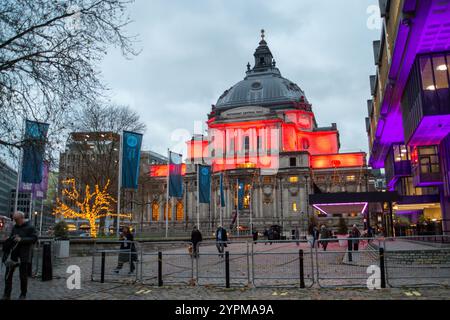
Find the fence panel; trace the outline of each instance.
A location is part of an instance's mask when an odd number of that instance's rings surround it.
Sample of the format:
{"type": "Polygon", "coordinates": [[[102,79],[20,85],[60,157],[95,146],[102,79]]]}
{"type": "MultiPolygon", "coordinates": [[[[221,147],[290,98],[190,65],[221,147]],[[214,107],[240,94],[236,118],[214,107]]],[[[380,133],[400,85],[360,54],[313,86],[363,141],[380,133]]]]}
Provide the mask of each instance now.
{"type": "Polygon", "coordinates": [[[157,285],[160,284],[158,280],[162,281],[162,284],[191,284],[194,278],[194,260],[191,252],[192,244],[191,242],[183,242],[150,242],[141,244],[141,252],[140,256],[141,262],[141,268],[140,281],[145,284],[157,285]],[[158,258],[160,254],[161,259],[158,258]]]}
{"type": "Polygon", "coordinates": [[[226,246],[224,249],[224,253],[220,254],[218,250],[216,242],[209,241],[199,243],[199,254],[196,262],[197,270],[197,283],[200,285],[205,285],[226,286],[226,274],[225,251],[229,252],[229,276],[230,286],[248,286],[250,282],[250,255],[248,242],[244,241],[240,241],[226,242],[226,246]]]}
{"type": "Polygon", "coordinates": [[[259,241],[252,244],[252,278],[254,287],[312,287],[314,283],[313,251],[310,243],[304,240],[300,241],[277,241],[271,245],[269,241],[259,241]],[[301,281],[301,262],[303,269],[303,281],[301,281]]]}
{"type": "Polygon", "coordinates": [[[99,242],[94,243],[94,247],[92,253],[92,267],[91,280],[93,281],[119,283],[135,283],[138,279],[139,270],[138,255],[139,245],[137,242],[123,241],[110,241],[106,242],[99,242]],[[129,249],[120,249],[122,242],[127,246],[130,245],[129,249]],[[138,252],[134,252],[131,248],[133,244],[138,252]],[[122,266],[119,270],[119,262],[121,262],[122,266]],[[132,265],[134,265],[135,270],[131,270],[132,265]]]}
{"type": "Polygon", "coordinates": [[[429,249],[397,250],[385,250],[386,276],[388,285],[392,287],[417,286],[450,286],[450,248],[431,248],[429,249]]]}
{"type": "Polygon", "coordinates": [[[368,271],[369,266],[379,266],[379,251],[377,247],[372,246],[367,238],[354,238],[350,239],[342,239],[338,241],[335,239],[321,239],[315,249],[315,253],[316,257],[315,262],[317,275],[316,273],[317,284],[321,287],[367,287],[367,281],[370,275],[368,271]],[[357,243],[357,247],[354,245],[357,243]]]}

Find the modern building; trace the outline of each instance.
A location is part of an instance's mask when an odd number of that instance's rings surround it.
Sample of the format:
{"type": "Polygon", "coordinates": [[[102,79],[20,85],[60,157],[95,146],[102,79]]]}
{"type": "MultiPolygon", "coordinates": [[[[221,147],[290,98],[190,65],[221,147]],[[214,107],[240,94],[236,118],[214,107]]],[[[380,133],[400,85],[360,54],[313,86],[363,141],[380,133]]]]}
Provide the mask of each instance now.
{"type": "Polygon", "coordinates": [[[397,191],[400,197],[394,205],[395,217],[394,222],[397,235],[424,233],[430,234],[443,232],[448,234],[450,230],[450,36],[450,6],[448,1],[432,0],[421,1],[409,0],[379,0],[383,21],[381,39],[373,42],[374,58],[377,73],[370,77],[372,99],[368,101],[368,116],[366,123],[370,149],[369,165],[375,169],[384,168],[388,191],[397,191]]]}
{"type": "Polygon", "coordinates": [[[9,217],[10,213],[10,205],[11,191],[16,188],[17,180],[17,172],[6,164],[7,163],[0,162],[0,215],[9,217]]]}
{"type": "MultiPolygon", "coordinates": [[[[319,127],[311,106],[304,92],[298,85],[282,76],[262,33],[262,38],[254,54],[254,66],[248,64],[244,79],[224,92],[210,111],[207,122],[208,136],[195,135],[187,142],[188,148],[186,163],[183,168],[184,180],[184,198],[173,200],[169,203],[169,228],[189,230],[199,221],[202,229],[214,228],[219,222],[234,230],[249,230],[252,226],[259,230],[276,224],[283,226],[286,233],[298,227],[300,232],[306,231],[310,220],[315,216],[331,227],[336,226],[340,217],[346,218],[349,224],[356,223],[362,226],[363,218],[367,205],[363,203],[355,203],[338,206],[309,206],[308,195],[315,192],[364,192],[373,187],[373,180],[366,164],[365,152],[340,153],[339,132],[335,123],[327,127],[319,127]],[[197,164],[210,164],[213,170],[211,205],[201,204],[197,210],[197,164]],[[219,180],[222,173],[224,177],[225,207],[221,209],[220,202],[219,180]],[[237,206],[238,192],[243,192],[243,205],[240,210],[237,206]]],[[[149,171],[150,178],[145,187],[149,191],[145,202],[149,203],[145,219],[152,228],[163,228],[165,224],[165,214],[167,207],[165,194],[167,165],[152,165],[149,171]]]]}

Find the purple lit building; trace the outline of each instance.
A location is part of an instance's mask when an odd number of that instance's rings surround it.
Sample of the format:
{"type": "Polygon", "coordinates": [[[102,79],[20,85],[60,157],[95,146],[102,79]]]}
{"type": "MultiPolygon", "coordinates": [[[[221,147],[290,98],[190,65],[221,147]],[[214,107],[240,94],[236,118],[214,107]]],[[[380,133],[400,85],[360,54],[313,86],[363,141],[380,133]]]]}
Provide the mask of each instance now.
{"type": "Polygon", "coordinates": [[[379,0],[383,21],[381,39],[373,42],[376,75],[370,77],[372,99],[368,101],[368,117],[366,121],[370,150],[369,164],[375,169],[384,168],[388,190],[398,192],[400,196],[398,202],[394,206],[395,215],[394,226],[397,235],[450,233],[450,44],[450,1],[432,0],[379,0]]]}

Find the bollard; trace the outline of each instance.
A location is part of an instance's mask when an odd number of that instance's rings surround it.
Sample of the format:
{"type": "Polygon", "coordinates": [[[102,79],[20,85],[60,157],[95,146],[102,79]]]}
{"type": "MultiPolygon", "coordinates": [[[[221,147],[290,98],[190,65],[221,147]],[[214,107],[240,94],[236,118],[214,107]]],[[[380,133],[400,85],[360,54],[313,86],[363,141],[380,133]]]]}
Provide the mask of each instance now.
{"type": "Polygon", "coordinates": [[[51,247],[51,243],[47,242],[43,242],[42,271],[41,281],[50,281],[53,279],[52,272],[52,262],[51,247]]]}
{"type": "Polygon", "coordinates": [[[226,284],[226,288],[230,288],[230,276],[229,259],[229,251],[226,251],[225,254],[225,270],[226,284]]]}
{"type": "Polygon", "coordinates": [[[300,249],[299,252],[299,262],[300,280],[300,288],[305,288],[304,275],[304,253],[302,249],[300,249]]]}
{"type": "Polygon", "coordinates": [[[385,265],[385,261],[384,248],[379,248],[380,267],[381,286],[381,288],[386,288],[386,284],[385,265]]]}
{"type": "Polygon", "coordinates": [[[106,253],[104,252],[102,252],[101,257],[101,281],[99,282],[104,283],[105,277],[105,267],[106,253]]]}
{"type": "Polygon", "coordinates": [[[163,286],[162,267],[162,252],[158,252],[158,286],[161,287],[163,286]]]}

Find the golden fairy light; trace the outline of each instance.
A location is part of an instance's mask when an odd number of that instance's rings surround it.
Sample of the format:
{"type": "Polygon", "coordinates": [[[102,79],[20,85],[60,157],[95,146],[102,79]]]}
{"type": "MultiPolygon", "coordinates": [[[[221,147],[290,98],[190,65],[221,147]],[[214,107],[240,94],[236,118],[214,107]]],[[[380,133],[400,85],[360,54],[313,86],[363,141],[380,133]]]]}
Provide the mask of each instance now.
{"type": "Polygon", "coordinates": [[[63,189],[62,194],[67,201],[72,203],[73,207],[65,203],[58,198],[55,209],[53,211],[53,215],[61,215],[65,218],[70,219],[83,219],[88,221],[90,228],[90,235],[95,238],[97,235],[98,230],[96,222],[99,219],[107,217],[117,217],[130,219],[132,214],[121,214],[113,213],[113,205],[117,201],[107,192],[110,181],[108,180],[105,186],[101,189],[99,185],[95,185],[94,192],[91,192],[89,185],[86,185],[84,199],[77,190],[75,179],[68,179],[61,182],[67,187],[63,189]]]}

